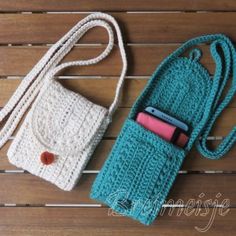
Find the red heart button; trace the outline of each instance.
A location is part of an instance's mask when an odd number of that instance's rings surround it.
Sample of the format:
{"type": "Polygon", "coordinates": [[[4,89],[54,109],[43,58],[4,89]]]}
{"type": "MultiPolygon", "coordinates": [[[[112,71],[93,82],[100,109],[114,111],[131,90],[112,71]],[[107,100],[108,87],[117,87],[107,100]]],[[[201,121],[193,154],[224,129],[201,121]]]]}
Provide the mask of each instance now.
{"type": "Polygon", "coordinates": [[[42,153],[40,157],[42,163],[46,165],[50,165],[52,162],[53,164],[53,162],[55,158],[54,154],[46,151],[42,153]]]}

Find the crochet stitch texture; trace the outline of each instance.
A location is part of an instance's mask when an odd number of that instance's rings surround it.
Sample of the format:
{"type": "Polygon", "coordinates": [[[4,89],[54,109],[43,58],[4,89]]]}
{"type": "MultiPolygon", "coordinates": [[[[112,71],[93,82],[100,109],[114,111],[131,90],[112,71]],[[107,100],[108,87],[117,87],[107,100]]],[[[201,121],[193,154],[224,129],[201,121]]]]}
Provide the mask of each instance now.
{"type": "Polygon", "coordinates": [[[44,88],[35,102],[31,112],[30,112],[11,146],[8,151],[8,157],[10,162],[16,166],[27,170],[31,173],[53,183],[64,190],[71,190],[77,182],[81,174],[96,146],[101,139],[108,125],[107,116],[108,110],[101,106],[94,104],[82,96],[66,89],[60,84],[54,80],[50,80],[44,88]],[[46,150],[55,154],[57,159],[51,164],[46,166],[41,161],[39,157],[46,150]]]}
{"type": "Polygon", "coordinates": [[[112,16],[102,13],[95,13],[86,17],[75,25],[72,29],[48,50],[48,51],[22,81],[20,85],[6,105],[0,112],[0,121],[4,120],[7,115],[11,113],[5,125],[0,133],[0,147],[3,146],[12,134],[21,119],[31,104],[32,106],[7,153],[10,162],[18,167],[23,169],[52,183],[64,190],[68,191],[72,189],[79,179],[96,146],[100,141],[118,105],[127,68],[126,54],[124,48],[122,36],[118,25],[116,21],[112,16]],[[66,68],[73,66],[84,66],[96,64],[109,55],[114,45],[114,36],[111,24],[116,31],[118,43],[123,64],[121,75],[118,81],[114,99],[111,105],[108,109],[93,103],[84,97],[65,88],[55,79],[55,75],[66,68]],[[90,29],[98,26],[106,29],[109,37],[109,43],[103,52],[95,58],[84,60],[72,61],[59,64],[63,58],[67,55],[79,39],[90,29]],[[47,155],[51,158],[47,160],[47,155]]]}
{"type": "Polygon", "coordinates": [[[216,150],[209,150],[206,145],[207,137],[216,119],[224,108],[234,96],[236,89],[236,53],[234,47],[228,38],[223,35],[207,35],[190,40],[184,44],[163,61],[154,73],[147,85],[133,106],[129,115],[125,122],[109,156],[93,184],[90,197],[106,204],[119,213],[130,217],[144,224],[151,224],[158,214],[177,175],[186,154],[192,147],[197,138],[202,134],[202,139],[197,142],[198,151],[208,158],[216,159],[222,156],[232,147],[236,140],[236,126],[222,142],[216,150]],[[190,138],[186,147],[182,149],[164,140],[135,122],[136,117],[138,113],[143,111],[148,106],[155,107],[181,120],[190,126],[190,138]],[[216,70],[213,80],[210,76],[208,72],[198,61],[201,55],[201,51],[197,48],[192,49],[188,57],[182,55],[186,50],[199,43],[211,42],[211,53],[216,65],[216,70]],[[221,102],[220,99],[227,80],[230,78],[230,73],[233,77],[232,84],[225,98],[221,102]],[[219,53],[219,48],[221,52],[223,56],[219,53]],[[225,65],[224,71],[222,66],[225,65]]]}

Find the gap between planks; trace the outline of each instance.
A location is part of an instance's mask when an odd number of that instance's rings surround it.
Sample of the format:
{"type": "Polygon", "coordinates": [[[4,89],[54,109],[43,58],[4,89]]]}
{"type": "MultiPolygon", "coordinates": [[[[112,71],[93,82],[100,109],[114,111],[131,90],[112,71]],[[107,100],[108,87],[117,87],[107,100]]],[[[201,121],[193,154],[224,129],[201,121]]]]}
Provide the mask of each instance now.
{"type": "MultiPolygon", "coordinates": [[[[20,43],[18,44],[14,43],[11,43],[7,44],[0,44],[0,47],[13,47],[17,48],[22,47],[36,47],[45,46],[49,47],[53,45],[53,43],[20,43]]],[[[161,43],[156,42],[158,43],[124,43],[126,47],[127,46],[139,47],[156,46],[160,46],[164,45],[173,46],[179,46],[183,44],[176,42],[169,42],[161,43]]],[[[108,44],[106,43],[77,43],[73,46],[76,47],[87,47],[89,46],[94,47],[98,47],[105,46],[108,44]]],[[[203,43],[204,44],[198,44],[199,46],[204,45],[208,45],[203,43]]],[[[117,47],[117,44],[114,44],[114,47],[117,47]]]]}
{"type": "MultiPolygon", "coordinates": [[[[181,170],[177,172],[179,175],[192,174],[225,174],[236,174],[236,171],[232,170],[233,171],[214,170],[197,171],[195,170],[181,170]]],[[[0,175],[1,173],[8,174],[32,174],[27,171],[22,169],[19,169],[15,170],[0,170],[0,175]]],[[[101,171],[99,170],[85,170],[84,169],[83,174],[97,174],[101,171]]]]}
{"type": "Polygon", "coordinates": [[[32,14],[75,14],[85,14],[85,15],[99,12],[108,13],[106,14],[115,13],[134,14],[167,14],[172,13],[170,14],[181,13],[187,13],[185,14],[191,13],[195,13],[199,14],[204,13],[235,13],[236,11],[232,10],[226,11],[228,10],[144,10],[124,11],[120,10],[98,11],[100,10],[96,11],[97,10],[93,11],[4,11],[0,12],[0,14],[21,14],[25,15],[32,14]]]}
{"type": "MultiPolygon", "coordinates": [[[[7,203],[3,203],[5,204],[0,204],[0,208],[7,207],[36,207],[41,208],[45,207],[52,208],[59,208],[57,207],[64,208],[109,208],[108,206],[101,204],[83,203],[79,204],[56,204],[58,203],[52,204],[21,204],[7,203]]],[[[163,203],[162,208],[188,208],[189,206],[181,204],[164,204],[163,203]]],[[[222,204],[217,204],[213,206],[209,206],[209,208],[224,208],[226,207],[222,204]]],[[[236,206],[230,206],[230,208],[236,208],[236,206]]],[[[193,206],[193,208],[196,208],[200,206],[198,206],[193,206]]],[[[203,205],[200,207],[202,208],[205,206],[203,205]]]]}

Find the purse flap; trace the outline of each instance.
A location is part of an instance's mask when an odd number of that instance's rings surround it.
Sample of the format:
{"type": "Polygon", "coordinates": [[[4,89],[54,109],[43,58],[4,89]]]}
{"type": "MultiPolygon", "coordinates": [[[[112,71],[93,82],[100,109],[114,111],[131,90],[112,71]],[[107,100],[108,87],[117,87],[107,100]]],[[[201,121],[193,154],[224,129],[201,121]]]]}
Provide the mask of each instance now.
{"type": "Polygon", "coordinates": [[[78,94],[66,89],[58,82],[54,80],[50,80],[42,89],[32,108],[32,132],[38,140],[50,150],[56,153],[63,153],[72,154],[81,151],[87,147],[99,129],[105,121],[108,112],[106,108],[95,104],[78,94]]]}

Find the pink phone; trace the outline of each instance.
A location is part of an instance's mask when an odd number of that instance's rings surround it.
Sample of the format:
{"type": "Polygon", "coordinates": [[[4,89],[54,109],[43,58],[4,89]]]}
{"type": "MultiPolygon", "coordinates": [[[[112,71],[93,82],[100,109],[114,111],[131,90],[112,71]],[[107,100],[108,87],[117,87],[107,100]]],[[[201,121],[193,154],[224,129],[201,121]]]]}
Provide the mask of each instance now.
{"type": "Polygon", "coordinates": [[[184,147],[188,141],[188,136],[182,132],[181,133],[181,129],[178,128],[161,120],[150,115],[146,113],[142,112],[139,112],[136,121],[145,128],[151,131],[167,141],[171,142],[181,147],[184,147]]]}

